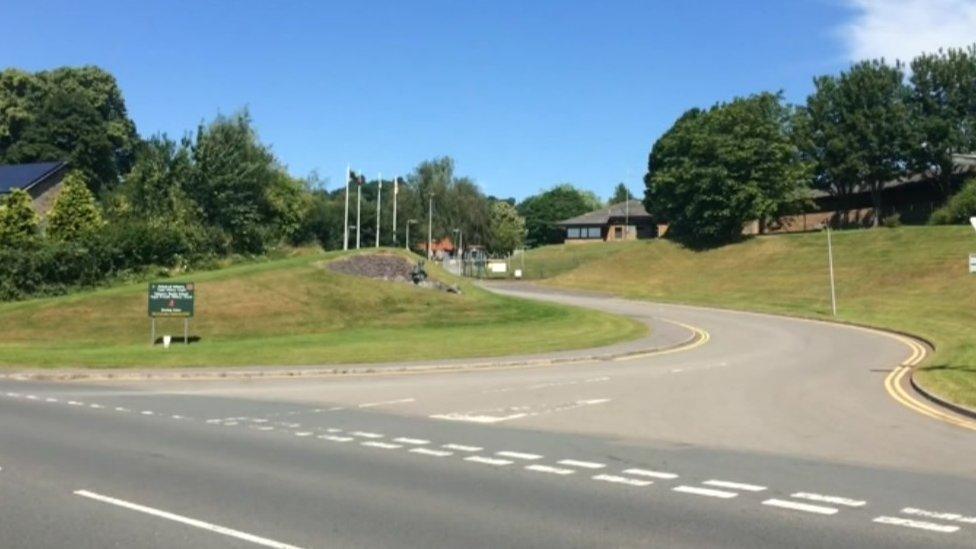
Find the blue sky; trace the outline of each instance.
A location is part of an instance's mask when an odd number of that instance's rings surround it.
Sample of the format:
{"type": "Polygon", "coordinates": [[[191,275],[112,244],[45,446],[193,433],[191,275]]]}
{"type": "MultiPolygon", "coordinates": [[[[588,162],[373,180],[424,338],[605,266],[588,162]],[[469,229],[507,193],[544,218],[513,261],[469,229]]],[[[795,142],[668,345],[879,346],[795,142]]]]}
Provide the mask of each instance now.
{"type": "Polygon", "coordinates": [[[976,14],[973,0],[838,0],[650,2],[507,1],[327,2],[243,1],[96,2],[0,0],[0,18],[6,20],[0,46],[0,66],[36,70],[66,65],[96,64],[116,74],[141,135],[166,132],[175,137],[218,114],[248,107],[262,137],[296,176],[315,170],[335,188],[341,184],[346,163],[369,174],[406,174],[422,159],[445,155],[454,157],[459,173],[473,177],[487,193],[520,198],[566,181],[607,196],[616,182],[626,180],[637,193],[651,143],[686,109],[762,90],[782,90],[790,101],[803,101],[815,75],[842,70],[852,58],[869,55],[910,56],[915,51],[972,40],[976,14]]]}

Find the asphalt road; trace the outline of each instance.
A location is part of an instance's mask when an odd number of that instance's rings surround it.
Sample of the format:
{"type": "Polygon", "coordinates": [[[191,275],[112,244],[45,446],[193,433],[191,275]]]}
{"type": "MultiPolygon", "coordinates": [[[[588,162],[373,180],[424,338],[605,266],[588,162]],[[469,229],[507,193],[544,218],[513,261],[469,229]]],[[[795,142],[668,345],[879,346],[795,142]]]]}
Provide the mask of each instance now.
{"type": "Polygon", "coordinates": [[[912,352],[901,341],[869,331],[768,316],[560,294],[532,293],[538,297],[634,316],[652,325],[658,346],[685,344],[683,349],[636,357],[549,366],[432,373],[247,381],[80,383],[0,382],[0,547],[636,547],[873,547],[974,546],[976,535],[976,433],[926,417],[899,404],[886,393],[883,379],[912,352]],[[691,344],[688,325],[708,335],[691,344]]]}

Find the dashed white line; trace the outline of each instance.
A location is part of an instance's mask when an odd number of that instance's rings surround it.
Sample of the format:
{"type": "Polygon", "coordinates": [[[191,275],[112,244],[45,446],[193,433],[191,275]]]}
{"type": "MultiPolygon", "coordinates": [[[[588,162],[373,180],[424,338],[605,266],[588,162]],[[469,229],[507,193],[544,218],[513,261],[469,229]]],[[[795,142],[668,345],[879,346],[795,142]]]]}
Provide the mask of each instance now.
{"type": "Polygon", "coordinates": [[[79,496],[165,519],[224,535],[259,545],[276,549],[299,549],[298,547],[266,538],[191,518],[165,511],[102,495],[85,490],[78,490],[73,493],[79,496]]]}
{"type": "Polygon", "coordinates": [[[453,452],[447,451],[430,449],[426,448],[413,448],[408,451],[414,453],[437,457],[445,457],[453,455],[453,452]]]}
{"type": "Polygon", "coordinates": [[[501,466],[510,465],[514,461],[481,456],[470,456],[463,459],[468,461],[485,464],[495,466],[501,466]]]}
{"type": "Polygon", "coordinates": [[[78,401],[74,401],[72,400],[73,401],[68,401],[68,404],[74,406],[82,406],[85,404],[83,403],[78,401]]]}
{"type": "Polygon", "coordinates": [[[829,507],[773,498],[763,501],[762,504],[764,505],[799,511],[827,515],[832,515],[837,513],[839,509],[829,507]]]}
{"type": "Polygon", "coordinates": [[[476,452],[484,449],[481,447],[465,445],[451,443],[442,445],[442,447],[446,449],[459,451],[470,452],[476,452]]]}
{"type": "Polygon", "coordinates": [[[431,418],[452,421],[459,421],[486,424],[491,424],[521,418],[528,415],[525,413],[519,413],[503,416],[479,415],[474,415],[454,413],[442,414],[428,416],[431,418]]]}
{"type": "Polygon", "coordinates": [[[91,404],[88,406],[93,409],[103,409],[104,407],[105,406],[95,403],[91,404]]]}
{"type": "Polygon", "coordinates": [[[56,398],[48,397],[49,398],[45,398],[45,402],[52,403],[56,403],[60,401],[56,398]]]}
{"type": "Polygon", "coordinates": [[[130,410],[124,407],[115,407],[114,410],[120,412],[129,412],[130,410]]]}
{"type": "Polygon", "coordinates": [[[797,499],[802,499],[819,502],[852,507],[863,507],[867,502],[863,500],[859,500],[843,497],[804,492],[792,493],[791,497],[797,499]]]}
{"type": "Polygon", "coordinates": [[[348,442],[353,440],[353,437],[349,437],[332,435],[321,435],[316,438],[336,442],[348,442]]]}
{"type": "Polygon", "coordinates": [[[677,492],[716,498],[727,499],[738,497],[738,493],[685,485],[681,485],[671,489],[676,492],[677,492]]]}
{"type": "Polygon", "coordinates": [[[367,441],[359,443],[363,446],[379,448],[384,449],[398,449],[403,447],[402,445],[384,442],[376,441],[367,441]]]}
{"type": "Polygon", "coordinates": [[[406,444],[416,445],[420,445],[429,444],[430,442],[429,440],[412,438],[404,437],[399,437],[394,439],[394,441],[406,444]]]}
{"type": "Polygon", "coordinates": [[[356,431],[349,434],[359,437],[364,438],[374,439],[383,438],[384,435],[377,433],[356,431]]]}
{"type": "Polygon", "coordinates": [[[592,477],[593,480],[622,484],[641,487],[653,484],[653,481],[634,479],[614,475],[600,474],[592,477]]]}
{"type": "Polygon", "coordinates": [[[564,465],[575,467],[590,469],[600,469],[605,467],[605,464],[596,462],[583,461],[570,459],[566,459],[558,461],[559,464],[564,465]]]}
{"type": "Polygon", "coordinates": [[[669,480],[677,478],[678,474],[636,468],[633,468],[622,471],[626,474],[669,480]]]}
{"type": "Polygon", "coordinates": [[[511,458],[523,460],[536,460],[540,459],[545,456],[534,454],[511,451],[498,451],[495,455],[511,458]]]}
{"type": "Polygon", "coordinates": [[[35,395],[26,395],[25,399],[26,398],[30,400],[37,400],[40,398],[35,395]]]}
{"type": "Polygon", "coordinates": [[[961,528],[955,525],[946,525],[930,522],[907,519],[896,517],[884,516],[880,516],[873,519],[873,522],[881,524],[901,526],[906,527],[930,531],[942,533],[954,533],[961,528]]]}
{"type": "Polygon", "coordinates": [[[525,469],[538,472],[561,475],[567,475],[575,473],[575,470],[566,468],[561,468],[557,467],[538,464],[531,465],[527,465],[525,469]]]}
{"type": "Polygon", "coordinates": [[[756,485],[737,482],[718,480],[713,479],[703,482],[702,484],[715,487],[753,492],[758,492],[766,490],[767,488],[763,486],[756,485]]]}
{"type": "Polygon", "coordinates": [[[926,517],[926,518],[951,521],[969,524],[976,524],[976,517],[969,517],[956,513],[931,511],[908,507],[900,511],[904,514],[926,517]]]}
{"type": "Polygon", "coordinates": [[[293,432],[294,436],[299,437],[307,437],[312,435],[314,433],[307,431],[302,431],[298,432],[293,432]]]}
{"type": "Polygon", "coordinates": [[[154,415],[154,412],[149,410],[145,410],[140,412],[141,415],[151,416],[154,415]]]}

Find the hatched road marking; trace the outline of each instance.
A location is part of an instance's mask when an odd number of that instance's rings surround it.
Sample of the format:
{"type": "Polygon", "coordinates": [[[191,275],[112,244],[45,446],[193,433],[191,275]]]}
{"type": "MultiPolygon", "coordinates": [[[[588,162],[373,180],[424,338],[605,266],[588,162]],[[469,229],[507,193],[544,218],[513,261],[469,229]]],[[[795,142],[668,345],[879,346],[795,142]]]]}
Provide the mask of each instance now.
{"type": "Polygon", "coordinates": [[[453,455],[453,452],[441,450],[437,450],[425,448],[413,448],[408,451],[414,453],[437,457],[447,457],[453,455]]]}
{"type": "Polygon", "coordinates": [[[715,479],[703,482],[704,485],[735,490],[739,490],[753,492],[766,491],[767,487],[750,484],[719,480],[713,480],[715,479]]]}
{"type": "Polygon", "coordinates": [[[900,526],[942,533],[954,533],[961,528],[955,525],[946,525],[930,522],[907,519],[896,517],[884,516],[880,516],[872,520],[873,522],[881,524],[900,526]]]}
{"type": "Polygon", "coordinates": [[[471,456],[464,458],[467,462],[468,461],[485,464],[495,466],[503,466],[512,464],[514,462],[510,460],[500,459],[488,457],[480,456],[471,456]]]}
{"type": "Polygon", "coordinates": [[[621,476],[601,474],[591,477],[594,480],[602,481],[612,483],[623,484],[641,487],[653,484],[653,481],[633,479],[621,476]]]}
{"type": "Polygon", "coordinates": [[[684,485],[680,485],[672,489],[673,491],[683,493],[723,499],[728,499],[737,497],[738,493],[712,489],[704,488],[684,485]]]}
{"type": "Polygon", "coordinates": [[[655,478],[670,480],[673,479],[678,478],[678,474],[633,468],[624,470],[625,474],[655,478]]]}
{"type": "Polygon", "coordinates": [[[552,474],[563,475],[567,475],[575,473],[574,469],[562,468],[538,464],[533,464],[525,467],[526,470],[552,474]]]}
{"type": "Polygon", "coordinates": [[[442,445],[442,447],[450,450],[454,450],[468,452],[474,452],[483,450],[483,448],[475,446],[463,445],[450,443],[442,445]]]}
{"type": "Polygon", "coordinates": [[[823,506],[778,499],[773,498],[763,501],[762,504],[764,505],[799,511],[827,515],[832,515],[837,513],[839,509],[823,506]]]}
{"type": "Polygon", "coordinates": [[[534,454],[525,453],[510,451],[497,451],[496,455],[510,458],[526,460],[536,460],[540,459],[545,456],[534,454]]]}
{"type": "Polygon", "coordinates": [[[824,495],[804,492],[799,492],[791,495],[790,497],[797,499],[802,499],[851,507],[863,507],[867,502],[862,500],[858,500],[837,496],[824,495]]]}
{"type": "Polygon", "coordinates": [[[564,465],[583,468],[590,469],[600,469],[605,467],[605,464],[594,462],[582,461],[570,459],[559,460],[558,464],[564,465]]]}
{"type": "Polygon", "coordinates": [[[366,441],[366,442],[359,443],[363,446],[372,447],[384,449],[398,449],[403,447],[402,445],[383,442],[375,441],[366,441]]]}

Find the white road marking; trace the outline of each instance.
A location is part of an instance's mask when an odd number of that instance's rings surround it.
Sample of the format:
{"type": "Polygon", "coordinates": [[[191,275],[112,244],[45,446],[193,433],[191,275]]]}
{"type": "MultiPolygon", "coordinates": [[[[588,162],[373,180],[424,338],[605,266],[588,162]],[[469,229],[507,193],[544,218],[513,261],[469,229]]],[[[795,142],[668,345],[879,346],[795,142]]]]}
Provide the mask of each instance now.
{"type": "Polygon", "coordinates": [[[384,435],[376,433],[368,432],[356,431],[349,434],[359,437],[364,438],[374,439],[383,438],[384,435]]]}
{"type": "Polygon", "coordinates": [[[525,467],[525,469],[538,472],[554,474],[561,475],[567,475],[575,473],[575,470],[566,468],[562,468],[538,464],[533,464],[525,467]]]}
{"type": "Polygon", "coordinates": [[[612,483],[616,483],[642,487],[653,484],[653,481],[634,479],[613,475],[600,474],[592,477],[593,480],[603,481],[612,483]]]}
{"type": "Polygon", "coordinates": [[[399,437],[394,439],[394,441],[406,444],[419,445],[429,444],[431,442],[428,440],[403,437],[399,437]]]}
{"type": "Polygon", "coordinates": [[[968,517],[957,513],[943,512],[938,512],[908,507],[901,510],[902,513],[917,516],[921,516],[932,519],[944,520],[969,524],[976,524],[976,517],[968,517]]]}
{"type": "Polygon", "coordinates": [[[722,488],[754,492],[766,491],[767,487],[750,484],[719,480],[713,480],[715,479],[703,482],[704,485],[722,488]]]}
{"type": "Polygon", "coordinates": [[[114,410],[120,412],[129,412],[130,410],[126,408],[122,407],[115,407],[114,410]]]}
{"type": "Polygon", "coordinates": [[[540,455],[511,451],[498,451],[495,455],[511,458],[525,460],[536,460],[540,459],[545,456],[540,455]]]}
{"type": "Polygon", "coordinates": [[[866,501],[837,496],[825,495],[813,493],[799,492],[791,495],[792,498],[801,499],[851,507],[861,507],[866,505],[866,501]]]}
{"type": "Polygon", "coordinates": [[[25,399],[26,398],[30,400],[37,400],[40,398],[35,395],[26,395],[25,399]]]}
{"type": "Polygon", "coordinates": [[[314,433],[307,431],[303,431],[299,432],[293,432],[294,436],[299,437],[307,437],[312,435],[314,433]]]}
{"type": "Polygon", "coordinates": [[[261,425],[257,426],[252,426],[252,427],[262,431],[270,431],[275,429],[273,426],[261,425]]]}
{"type": "Polygon", "coordinates": [[[558,461],[559,464],[564,465],[583,468],[590,469],[600,469],[605,467],[605,464],[594,462],[582,461],[570,459],[566,459],[558,461]]]}
{"type": "Polygon", "coordinates": [[[625,474],[670,480],[678,477],[677,474],[634,468],[623,470],[625,474]]]}
{"type": "Polygon", "coordinates": [[[353,437],[349,437],[330,435],[321,435],[316,437],[323,440],[327,440],[335,442],[348,442],[353,440],[353,437]]]}
{"type": "Polygon", "coordinates": [[[459,421],[486,424],[496,423],[524,417],[528,414],[523,413],[519,413],[502,416],[480,415],[473,415],[458,413],[431,415],[430,418],[452,421],[459,421]]]}
{"type": "Polygon", "coordinates": [[[677,492],[726,499],[734,498],[738,496],[738,493],[719,490],[683,485],[681,485],[671,489],[677,492]]]}
{"type": "Polygon", "coordinates": [[[830,507],[790,501],[773,498],[763,501],[762,504],[764,505],[799,511],[827,515],[832,515],[837,513],[838,509],[830,507]]]}
{"type": "Polygon", "coordinates": [[[77,490],[73,494],[97,501],[169,520],[231,537],[263,546],[278,549],[300,549],[295,546],[236,530],[194,519],[165,511],[102,495],[85,490],[77,490]]]}
{"type": "Polygon", "coordinates": [[[141,415],[145,415],[149,416],[154,415],[154,412],[149,410],[145,410],[139,413],[143,414],[141,415]]]}
{"type": "Polygon", "coordinates": [[[367,408],[379,406],[397,404],[415,402],[415,398],[405,398],[401,399],[386,401],[369,403],[359,404],[358,407],[361,408],[367,408]]]}
{"type": "Polygon", "coordinates": [[[225,426],[235,426],[239,424],[237,421],[226,421],[222,424],[225,426]]]}
{"type": "Polygon", "coordinates": [[[74,406],[82,406],[84,403],[76,401],[68,401],[68,404],[74,406]]]}
{"type": "Polygon", "coordinates": [[[402,445],[383,442],[375,441],[367,441],[359,443],[363,446],[374,447],[384,449],[395,449],[402,448],[402,445]]]}
{"type": "Polygon", "coordinates": [[[419,454],[432,456],[437,457],[445,457],[453,455],[453,452],[448,451],[436,450],[425,448],[413,448],[408,451],[419,454]]]}
{"type": "Polygon", "coordinates": [[[51,403],[56,403],[60,401],[56,398],[49,397],[45,399],[46,402],[51,403]]]}
{"type": "Polygon", "coordinates": [[[20,396],[20,394],[15,392],[5,392],[6,396],[15,398],[20,396]]]}
{"type": "Polygon", "coordinates": [[[510,465],[514,461],[481,456],[470,456],[463,459],[468,461],[485,464],[495,466],[501,466],[510,465]]]}
{"type": "Polygon", "coordinates": [[[90,403],[89,407],[95,409],[103,409],[104,407],[105,406],[95,403],[91,404],[90,403]]]}
{"type": "Polygon", "coordinates": [[[880,516],[872,520],[875,523],[900,526],[937,532],[942,533],[954,533],[961,528],[955,525],[945,525],[936,523],[886,516],[880,516]]]}
{"type": "Polygon", "coordinates": [[[451,443],[442,445],[442,447],[450,450],[454,450],[468,452],[474,452],[479,451],[483,449],[482,447],[472,446],[456,444],[451,443]]]}

